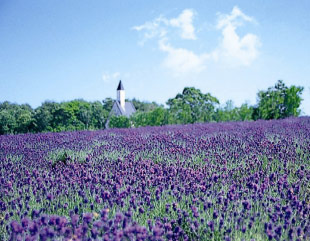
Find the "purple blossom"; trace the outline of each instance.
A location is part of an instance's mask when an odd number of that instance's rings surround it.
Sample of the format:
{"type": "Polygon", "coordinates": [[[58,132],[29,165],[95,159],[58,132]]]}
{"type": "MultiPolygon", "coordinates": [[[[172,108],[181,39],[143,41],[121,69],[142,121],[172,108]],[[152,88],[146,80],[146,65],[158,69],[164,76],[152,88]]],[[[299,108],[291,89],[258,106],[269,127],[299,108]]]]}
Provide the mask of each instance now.
{"type": "Polygon", "coordinates": [[[309,238],[310,207],[306,194],[310,173],[307,158],[310,154],[310,117],[268,121],[222,123],[212,123],[129,129],[51,133],[0,136],[0,171],[6,175],[0,177],[0,225],[4,227],[3,231],[4,239],[23,240],[67,239],[86,240],[92,239],[105,240],[187,240],[213,240],[217,235],[220,240],[234,240],[259,232],[258,236],[268,239],[283,240],[309,238]],[[70,162],[52,167],[53,157],[59,150],[70,153],[70,162]],[[150,217],[146,224],[144,217],[150,217]],[[145,228],[137,223],[145,223],[145,228]],[[19,157],[19,162],[13,159],[19,157]]]}
{"type": "Polygon", "coordinates": [[[18,234],[23,232],[23,228],[22,227],[17,221],[12,221],[11,224],[12,232],[18,234]]]}
{"type": "Polygon", "coordinates": [[[93,217],[93,214],[91,213],[85,213],[83,216],[83,221],[88,224],[92,221],[93,217]]]}

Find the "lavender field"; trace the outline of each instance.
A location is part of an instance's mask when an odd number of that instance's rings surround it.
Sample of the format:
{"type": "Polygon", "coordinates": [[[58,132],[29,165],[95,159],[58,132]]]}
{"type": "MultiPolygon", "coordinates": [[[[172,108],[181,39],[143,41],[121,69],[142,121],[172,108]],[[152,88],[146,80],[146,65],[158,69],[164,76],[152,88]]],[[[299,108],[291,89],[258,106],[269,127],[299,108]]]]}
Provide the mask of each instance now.
{"type": "Polygon", "coordinates": [[[310,118],[304,117],[269,121],[218,123],[108,130],[0,136],[0,240],[310,240],[310,118]]]}

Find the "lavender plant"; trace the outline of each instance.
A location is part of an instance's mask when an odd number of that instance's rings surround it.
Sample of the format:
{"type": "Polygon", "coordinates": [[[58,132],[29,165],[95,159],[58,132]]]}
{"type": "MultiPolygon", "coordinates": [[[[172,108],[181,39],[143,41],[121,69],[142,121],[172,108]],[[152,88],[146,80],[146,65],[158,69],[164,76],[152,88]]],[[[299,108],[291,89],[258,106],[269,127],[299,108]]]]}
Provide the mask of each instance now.
{"type": "Polygon", "coordinates": [[[268,121],[218,123],[151,127],[132,129],[116,129],[100,131],[88,131],[0,136],[0,240],[183,240],[306,240],[310,238],[310,117],[268,121]]]}

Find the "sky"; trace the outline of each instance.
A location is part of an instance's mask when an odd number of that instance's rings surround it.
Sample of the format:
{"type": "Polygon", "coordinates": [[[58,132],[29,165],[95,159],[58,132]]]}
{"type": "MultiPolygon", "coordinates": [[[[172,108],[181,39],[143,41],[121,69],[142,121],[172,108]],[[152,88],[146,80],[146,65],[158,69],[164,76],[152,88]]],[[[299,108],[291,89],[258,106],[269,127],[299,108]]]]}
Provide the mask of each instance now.
{"type": "Polygon", "coordinates": [[[302,107],[302,115],[310,115],[310,1],[273,0],[234,1],[226,0],[207,1],[165,0],[150,1],[140,0],[127,1],[113,0],[52,0],[48,1],[26,0],[0,0],[0,102],[8,101],[20,104],[27,103],[36,108],[44,101],[49,100],[58,102],[76,99],[83,99],[89,101],[102,100],[108,97],[116,98],[116,90],[119,80],[122,80],[126,93],[126,98],[134,98],[145,101],[155,101],[161,104],[174,97],[186,87],[195,87],[218,98],[223,106],[227,100],[232,100],[236,107],[244,103],[256,105],[258,91],[274,86],[277,80],[283,80],[287,86],[304,86],[302,107]]]}

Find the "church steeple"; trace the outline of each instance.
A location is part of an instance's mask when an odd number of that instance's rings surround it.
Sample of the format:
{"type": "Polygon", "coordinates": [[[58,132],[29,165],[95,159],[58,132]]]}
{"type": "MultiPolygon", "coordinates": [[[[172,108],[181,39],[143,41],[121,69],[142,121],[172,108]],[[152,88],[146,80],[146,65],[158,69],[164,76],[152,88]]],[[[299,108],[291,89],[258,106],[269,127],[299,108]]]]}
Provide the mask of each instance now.
{"type": "Polygon", "coordinates": [[[117,88],[117,90],[124,90],[124,88],[122,84],[121,79],[117,88]]]}
{"type": "Polygon", "coordinates": [[[125,91],[123,86],[121,80],[120,81],[117,88],[117,100],[122,108],[123,108],[124,111],[125,109],[125,91]]]}

